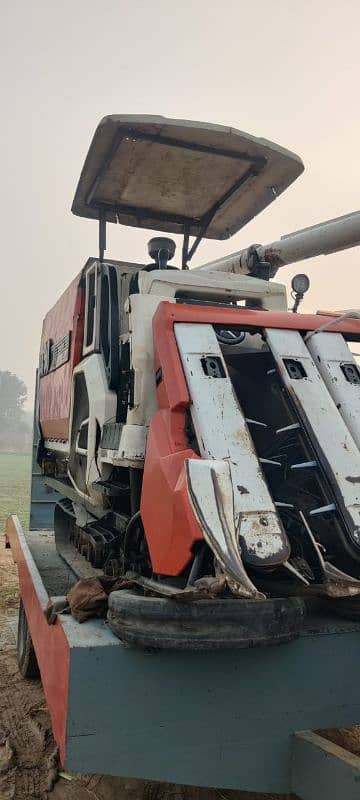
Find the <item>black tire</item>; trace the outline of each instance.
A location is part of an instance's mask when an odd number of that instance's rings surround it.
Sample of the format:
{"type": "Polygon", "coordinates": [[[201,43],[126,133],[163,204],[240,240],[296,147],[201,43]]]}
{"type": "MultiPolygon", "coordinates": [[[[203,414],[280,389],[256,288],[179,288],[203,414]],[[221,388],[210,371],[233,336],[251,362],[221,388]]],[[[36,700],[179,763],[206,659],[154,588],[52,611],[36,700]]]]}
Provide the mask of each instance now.
{"type": "Polygon", "coordinates": [[[125,643],[143,648],[198,651],[207,650],[234,649],[273,645],[289,641],[297,637],[301,631],[305,614],[305,603],[299,598],[278,598],[259,601],[236,599],[224,599],[183,602],[153,597],[148,597],[126,590],[112,592],[109,597],[108,622],[113,632],[125,643]]]}
{"type": "Polygon", "coordinates": [[[343,618],[355,621],[360,621],[360,596],[354,596],[356,597],[341,598],[329,600],[326,606],[327,610],[332,612],[336,615],[343,618]]]}
{"type": "Polygon", "coordinates": [[[19,670],[22,676],[27,679],[37,679],[40,677],[40,673],[36,656],[29,629],[26,615],[22,600],[20,599],[18,623],[17,648],[17,661],[19,670]]]}

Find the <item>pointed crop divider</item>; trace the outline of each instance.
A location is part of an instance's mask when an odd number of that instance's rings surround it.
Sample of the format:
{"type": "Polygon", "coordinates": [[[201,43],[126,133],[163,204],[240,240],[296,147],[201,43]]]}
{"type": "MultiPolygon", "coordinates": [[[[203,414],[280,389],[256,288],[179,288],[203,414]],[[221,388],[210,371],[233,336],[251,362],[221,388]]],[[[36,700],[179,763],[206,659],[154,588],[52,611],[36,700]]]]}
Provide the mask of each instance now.
{"type": "Polygon", "coordinates": [[[302,510],[299,510],[299,515],[304,526],[310,538],[316,547],[317,548],[319,547],[319,543],[317,542],[311,529],[302,510]]]}
{"type": "Polygon", "coordinates": [[[294,470],[308,468],[314,468],[318,467],[318,465],[317,461],[313,460],[313,461],[304,462],[291,465],[290,469],[294,470]]]}
{"type": "Polygon", "coordinates": [[[259,458],[259,462],[266,465],[278,466],[282,467],[282,463],[278,461],[273,460],[264,458],[259,458]]]}
{"type": "Polygon", "coordinates": [[[335,503],[331,503],[331,504],[313,509],[309,512],[309,516],[313,516],[329,512],[333,512],[336,511],[336,507],[335,503]]]}
{"type": "Polygon", "coordinates": [[[316,540],[307,520],[303,512],[299,509],[299,515],[310,540],[313,546],[318,562],[318,567],[321,571],[323,580],[326,578],[325,571],[325,562],[321,551],[322,547],[320,545],[316,540]]]}
{"type": "Polygon", "coordinates": [[[280,428],[275,431],[276,435],[299,429],[301,428],[301,427],[300,423],[294,423],[287,426],[280,428]]]}
{"type": "Polygon", "coordinates": [[[287,561],[283,563],[283,567],[287,569],[287,570],[298,578],[304,585],[308,586],[310,585],[308,580],[292,565],[287,561]]]}
{"type": "Polygon", "coordinates": [[[268,427],[267,423],[266,423],[249,418],[245,418],[248,425],[252,425],[266,428],[268,427]]]}

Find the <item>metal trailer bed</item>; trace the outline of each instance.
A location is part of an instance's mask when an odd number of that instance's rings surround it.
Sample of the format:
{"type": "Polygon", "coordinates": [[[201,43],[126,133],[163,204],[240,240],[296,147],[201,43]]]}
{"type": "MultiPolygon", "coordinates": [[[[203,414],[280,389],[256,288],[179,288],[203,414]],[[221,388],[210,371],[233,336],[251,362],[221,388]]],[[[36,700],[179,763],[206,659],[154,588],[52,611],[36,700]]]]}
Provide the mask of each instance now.
{"type": "Polygon", "coordinates": [[[51,529],[54,503],[58,493],[45,489],[34,458],[30,517],[33,530],[24,532],[15,516],[7,520],[6,539],[18,567],[20,592],[40,669],[43,686],[63,767],[76,772],[96,772],[192,785],[263,792],[293,792],[304,800],[316,800],[322,795],[329,800],[360,800],[360,758],[318,736],[313,730],[348,726],[360,722],[360,687],[358,677],[360,657],[360,624],[323,614],[309,617],[299,640],[275,647],[207,653],[146,652],[124,646],[100,619],[79,624],[69,615],[58,616],[54,625],[49,625],[44,613],[50,597],[64,596],[75,577],[57,553],[51,529]]]}

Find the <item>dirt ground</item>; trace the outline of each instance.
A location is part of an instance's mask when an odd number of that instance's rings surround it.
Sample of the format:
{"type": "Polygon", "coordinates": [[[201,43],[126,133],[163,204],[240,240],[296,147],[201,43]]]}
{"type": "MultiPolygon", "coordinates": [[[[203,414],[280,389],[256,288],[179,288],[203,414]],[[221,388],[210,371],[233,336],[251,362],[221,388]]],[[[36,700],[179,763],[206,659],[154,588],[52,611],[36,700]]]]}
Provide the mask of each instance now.
{"type": "MultiPolygon", "coordinates": [[[[51,732],[50,721],[41,684],[37,681],[24,681],[18,673],[15,652],[15,642],[17,619],[17,570],[13,564],[10,550],[5,550],[2,536],[0,542],[0,800],[46,800],[147,800],[220,800],[296,800],[294,795],[264,795],[224,790],[202,789],[98,775],[71,775],[62,771],[59,765],[57,748],[51,732]]],[[[328,731],[328,738],[360,755],[360,728],[354,728],[348,731],[328,731]]]]}

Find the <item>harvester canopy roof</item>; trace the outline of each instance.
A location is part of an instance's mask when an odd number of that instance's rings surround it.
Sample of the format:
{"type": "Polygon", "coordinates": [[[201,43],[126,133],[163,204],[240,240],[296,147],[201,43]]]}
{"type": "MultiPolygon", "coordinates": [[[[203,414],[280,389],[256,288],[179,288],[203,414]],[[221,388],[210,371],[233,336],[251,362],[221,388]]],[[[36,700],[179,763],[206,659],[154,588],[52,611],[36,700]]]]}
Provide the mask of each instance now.
{"type": "Polygon", "coordinates": [[[301,159],[291,152],[265,139],[255,137],[232,128],[209,123],[168,119],[158,116],[134,116],[115,115],[104,117],[97,128],[82,171],[72,207],[73,214],[98,219],[102,213],[109,222],[175,233],[186,233],[198,237],[225,239],[230,237],[269,204],[295,180],[304,168],[301,159]]]}

